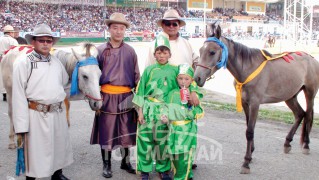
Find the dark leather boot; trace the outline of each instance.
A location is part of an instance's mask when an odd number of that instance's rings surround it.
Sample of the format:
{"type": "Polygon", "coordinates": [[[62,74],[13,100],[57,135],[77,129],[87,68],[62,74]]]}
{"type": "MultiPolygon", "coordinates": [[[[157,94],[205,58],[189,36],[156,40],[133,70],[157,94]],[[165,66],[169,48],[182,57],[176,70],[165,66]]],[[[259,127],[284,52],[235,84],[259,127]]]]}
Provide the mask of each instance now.
{"type": "Polygon", "coordinates": [[[6,94],[5,92],[3,95],[3,101],[7,101],[6,94]]]}
{"type": "Polygon", "coordinates": [[[63,169],[60,169],[55,172],[54,173],[51,177],[51,180],[70,180],[68,178],[63,175],[62,170],[63,169]]]}
{"type": "Polygon", "coordinates": [[[26,176],[26,180],[35,180],[37,178],[26,176]]]}
{"type": "Polygon", "coordinates": [[[192,164],[192,168],[193,170],[197,168],[197,164],[193,163],[195,164],[192,164]]]}
{"type": "Polygon", "coordinates": [[[120,168],[127,171],[127,172],[132,174],[136,174],[136,170],[132,167],[131,163],[130,163],[129,150],[128,148],[122,148],[121,151],[122,157],[123,157],[120,168]]]}
{"type": "Polygon", "coordinates": [[[111,162],[111,151],[105,151],[104,149],[101,149],[102,158],[103,162],[103,174],[102,172],[103,177],[107,178],[111,178],[112,177],[111,162]],[[107,154],[105,153],[107,152],[107,154]]]}

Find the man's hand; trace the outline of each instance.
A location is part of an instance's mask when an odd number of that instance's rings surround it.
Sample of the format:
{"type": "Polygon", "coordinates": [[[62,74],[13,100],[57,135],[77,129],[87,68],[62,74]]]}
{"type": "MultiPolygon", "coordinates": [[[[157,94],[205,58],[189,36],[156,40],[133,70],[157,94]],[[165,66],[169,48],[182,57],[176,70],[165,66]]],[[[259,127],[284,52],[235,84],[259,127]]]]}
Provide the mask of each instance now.
{"type": "Polygon", "coordinates": [[[17,144],[18,148],[19,148],[23,147],[24,141],[24,137],[25,133],[18,133],[17,136],[17,144]]]}
{"type": "Polygon", "coordinates": [[[198,106],[200,102],[199,103],[199,98],[197,96],[196,91],[195,93],[194,91],[190,93],[189,99],[189,103],[193,106],[198,106]]]}

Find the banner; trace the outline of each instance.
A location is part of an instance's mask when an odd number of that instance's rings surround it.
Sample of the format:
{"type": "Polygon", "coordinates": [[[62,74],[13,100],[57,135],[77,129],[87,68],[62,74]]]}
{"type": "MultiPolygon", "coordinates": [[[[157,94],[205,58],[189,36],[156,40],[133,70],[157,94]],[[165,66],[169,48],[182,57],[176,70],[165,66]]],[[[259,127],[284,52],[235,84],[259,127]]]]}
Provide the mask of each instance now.
{"type": "Polygon", "coordinates": [[[61,37],[66,37],[70,38],[75,37],[104,37],[104,32],[68,32],[70,31],[61,33],[61,37]]]}
{"type": "Polygon", "coordinates": [[[14,0],[17,1],[23,2],[40,3],[57,4],[63,4],[80,5],[87,5],[100,6],[104,6],[104,0],[14,0]]]}

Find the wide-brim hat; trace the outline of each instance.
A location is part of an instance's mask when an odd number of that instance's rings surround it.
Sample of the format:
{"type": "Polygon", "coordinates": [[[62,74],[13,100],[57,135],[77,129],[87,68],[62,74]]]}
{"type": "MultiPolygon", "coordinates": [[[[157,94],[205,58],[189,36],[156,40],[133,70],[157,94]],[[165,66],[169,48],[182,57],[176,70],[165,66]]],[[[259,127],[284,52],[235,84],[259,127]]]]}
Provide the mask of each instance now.
{"type": "Polygon", "coordinates": [[[12,32],[16,32],[12,26],[10,25],[6,25],[3,29],[3,33],[12,32]]]}
{"type": "Polygon", "coordinates": [[[115,13],[111,14],[110,18],[106,20],[105,21],[106,25],[108,26],[113,23],[113,24],[115,23],[119,24],[123,24],[127,27],[125,28],[129,28],[130,27],[130,23],[126,20],[124,14],[120,13],[115,13]]]}
{"type": "Polygon", "coordinates": [[[170,9],[166,11],[165,12],[163,18],[157,21],[157,25],[160,27],[162,27],[162,21],[165,20],[179,20],[180,23],[179,24],[180,27],[182,27],[186,25],[185,21],[181,19],[181,18],[178,12],[174,9],[170,9]]]}
{"type": "Polygon", "coordinates": [[[51,29],[48,25],[44,24],[39,24],[41,25],[37,25],[34,29],[33,33],[25,35],[25,39],[27,40],[28,44],[32,44],[31,43],[33,39],[33,37],[39,37],[48,36],[53,38],[53,44],[55,44],[60,38],[61,37],[54,36],[52,33],[51,29]]]}

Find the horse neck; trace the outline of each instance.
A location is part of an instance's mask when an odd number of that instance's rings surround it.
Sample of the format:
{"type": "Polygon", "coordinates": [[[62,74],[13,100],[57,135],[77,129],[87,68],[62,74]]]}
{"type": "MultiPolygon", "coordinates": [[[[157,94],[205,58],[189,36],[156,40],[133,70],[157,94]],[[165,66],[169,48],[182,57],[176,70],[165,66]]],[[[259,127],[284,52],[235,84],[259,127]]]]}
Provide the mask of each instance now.
{"type": "Polygon", "coordinates": [[[259,49],[250,48],[244,45],[222,37],[222,40],[224,43],[228,48],[228,59],[227,68],[234,77],[234,78],[240,82],[244,82],[251,73],[261,64],[264,59],[259,49]]]}

